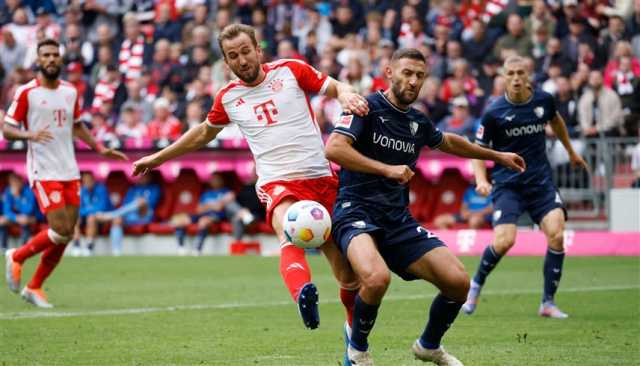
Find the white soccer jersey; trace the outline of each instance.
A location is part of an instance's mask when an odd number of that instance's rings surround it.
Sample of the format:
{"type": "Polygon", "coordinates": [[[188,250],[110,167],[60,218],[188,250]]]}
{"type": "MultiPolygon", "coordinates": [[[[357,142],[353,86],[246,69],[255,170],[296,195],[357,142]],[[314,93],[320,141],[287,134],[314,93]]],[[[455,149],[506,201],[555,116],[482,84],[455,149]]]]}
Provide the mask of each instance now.
{"type": "Polygon", "coordinates": [[[79,108],[77,90],[72,84],[61,80],[55,89],[51,89],[41,86],[39,80],[35,79],[30,82],[18,88],[15,94],[14,99],[5,117],[5,122],[18,127],[23,126],[29,131],[37,131],[46,128],[54,136],[51,141],[40,143],[28,141],[27,162],[27,169],[30,186],[36,181],[68,181],[80,178],[78,166],[76,161],[73,140],[73,125],[78,122],[79,108]]]}
{"type": "Polygon", "coordinates": [[[311,179],[332,175],[330,166],[324,155],[324,144],[309,101],[308,93],[317,93],[324,94],[330,79],[303,61],[285,59],[261,65],[267,76],[259,85],[251,87],[238,80],[233,81],[219,91],[215,98],[212,108],[206,119],[211,126],[220,128],[234,122],[244,135],[255,158],[259,186],[272,181],[281,180],[311,179]]]}

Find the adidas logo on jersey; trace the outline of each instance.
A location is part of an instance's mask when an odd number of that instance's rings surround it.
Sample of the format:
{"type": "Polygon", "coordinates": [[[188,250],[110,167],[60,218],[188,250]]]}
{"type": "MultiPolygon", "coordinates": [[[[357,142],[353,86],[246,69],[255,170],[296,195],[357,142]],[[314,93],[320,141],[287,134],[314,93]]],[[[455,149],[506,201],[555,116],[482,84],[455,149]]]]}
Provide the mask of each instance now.
{"type": "Polygon", "coordinates": [[[534,125],[529,125],[517,127],[505,130],[508,137],[516,137],[524,135],[528,135],[540,133],[544,131],[544,124],[532,124],[534,125]]]}

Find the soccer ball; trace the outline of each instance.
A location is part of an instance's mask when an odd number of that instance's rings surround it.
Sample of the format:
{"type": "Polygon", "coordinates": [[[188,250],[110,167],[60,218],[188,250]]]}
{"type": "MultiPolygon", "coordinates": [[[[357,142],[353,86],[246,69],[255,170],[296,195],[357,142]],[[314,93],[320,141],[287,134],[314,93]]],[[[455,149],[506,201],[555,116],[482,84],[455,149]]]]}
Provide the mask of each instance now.
{"type": "Polygon", "coordinates": [[[301,248],[315,248],[320,246],[326,242],[330,236],[331,232],[331,219],[330,215],[323,205],[317,202],[309,200],[303,200],[295,203],[288,208],[285,214],[283,225],[285,235],[288,241],[301,248]]]}

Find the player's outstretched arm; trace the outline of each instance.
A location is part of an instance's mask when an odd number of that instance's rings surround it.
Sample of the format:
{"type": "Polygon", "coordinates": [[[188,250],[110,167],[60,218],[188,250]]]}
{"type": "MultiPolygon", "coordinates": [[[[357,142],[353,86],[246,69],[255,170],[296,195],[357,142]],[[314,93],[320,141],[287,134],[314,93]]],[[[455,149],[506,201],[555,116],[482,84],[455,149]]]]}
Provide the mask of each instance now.
{"type": "Polygon", "coordinates": [[[488,196],[492,190],[492,186],[488,179],[486,165],[484,160],[472,159],[472,166],[474,173],[476,184],[476,192],[481,195],[488,196]]]}
{"type": "Polygon", "coordinates": [[[500,152],[482,147],[477,144],[473,144],[461,136],[451,133],[444,133],[443,143],[438,148],[440,151],[462,157],[485,160],[492,160],[513,170],[520,172],[524,172],[526,165],[524,159],[515,153],[500,152]]]}
{"type": "Polygon", "coordinates": [[[352,113],[360,116],[364,116],[369,113],[368,103],[364,97],[356,93],[355,89],[350,85],[331,78],[328,86],[325,95],[331,98],[337,98],[339,101],[345,113],[352,113]]]}
{"type": "Polygon", "coordinates": [[[73,127],[73,135],[81,140],[90,147],[101,155],[109,159],[126,161],[129,158],[123,153],[114,149],[104,147],[101,143],[97,143],[86,127],[83,123],[75,123],[73,127]]]}
{"type": "Polygon", "coordinates": [[[190,130],[173,143],[165,148],[153,154],[144,157],[133,163],[133,175],[144,174],[167,161],[204,147],[207,143],[214,139],[222,129],[210,126],[206,121],[190,130]]]}
{"type": "Polygon", "coordinates": [[[572,166],[579,166],[586,170],[590,170],[588,165],[579,154],[576,153],[571,144],[565,122],[562,116],[556,111],[556,114],[552,120],[551,119],[550,125],[555,135],[561,142],[565,148],[569,156],[572,166]]]}
{"type": "Polygon", "coordinates": [[[388,165],[376,160],[368,158],[353,148],[352,144],[354,140],[352,138],[342,134],[333,132],[330,136],[325,147],[325,155],[327,159],[336,163],[346,169],[363,173],[379,175],[391,179],[395,180],[402,184],[408,183],[415,173],[406,165],[388,165]]]}

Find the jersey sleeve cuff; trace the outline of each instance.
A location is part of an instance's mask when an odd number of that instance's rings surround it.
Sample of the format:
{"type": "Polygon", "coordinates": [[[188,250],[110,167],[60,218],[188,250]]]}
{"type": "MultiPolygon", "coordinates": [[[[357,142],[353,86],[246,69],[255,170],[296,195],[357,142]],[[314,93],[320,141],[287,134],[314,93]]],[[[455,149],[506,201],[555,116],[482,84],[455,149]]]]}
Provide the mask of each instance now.
{"type": "Polygon", "coordinates": [[[332,79],[330,76],[327,76],[320,89],[318,92],[318,94],[322,95],[326,95],[325,94],[332,79]]]}
{"type": "Polygon", "coordinates": [[[476,140],[475,143],[481,146],[486,147],[491,147],[490,144],[479,140],[476,140]]]}
{"type": "Polygon", "coordinates": [[[336,128],[331,132],[334,132],[342,134],[351,138],[355,141],[357,141],[357,139],[355,135],[345,130],[340,129],[336,128]]]}
{"type": "Polygon", "coordinates": [[[15,127],[20,127],[20,123],[13,118],[8,115],[5,115],[4,122],[11,125],[15,127]]]}
{"type": "Polygon", "coordinates": [[[205,123],[209,126],[207,127],[216,128],[223,128],[230,125],[230,123],[229,122],[225,124],[215,124],[210,121],[207,119],[206,118],[205,123]]]}
{"type": "Polygon", "coordinates": [[[443,134],[442,133],[442,137],[440,141],[435,145],[431,147],[429,147],[433,150],[437,149],[443,144],[445,139],[445,135],[443,134]]]}

